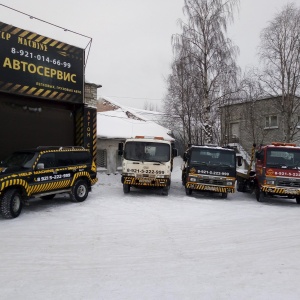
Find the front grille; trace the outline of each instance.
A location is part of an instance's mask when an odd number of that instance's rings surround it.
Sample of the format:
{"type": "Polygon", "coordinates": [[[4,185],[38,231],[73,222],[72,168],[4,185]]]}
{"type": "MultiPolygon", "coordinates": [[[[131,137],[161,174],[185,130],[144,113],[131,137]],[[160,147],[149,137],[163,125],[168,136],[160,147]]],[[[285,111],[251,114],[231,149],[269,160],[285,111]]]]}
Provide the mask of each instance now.
{"type": "Polygon", "coordinates": [[[300,181],[290,181],[280,180],[282,181],[278,181],[278,186],[291,187],[298,187],[296,188],[300,187],[300,181]]]}
{"type": "Polygon", "coordinates": [[[208,184],[217,185],[225,185],[225,182],[221,180],[213,179],[199,179],[198,183],[208,184]]]}

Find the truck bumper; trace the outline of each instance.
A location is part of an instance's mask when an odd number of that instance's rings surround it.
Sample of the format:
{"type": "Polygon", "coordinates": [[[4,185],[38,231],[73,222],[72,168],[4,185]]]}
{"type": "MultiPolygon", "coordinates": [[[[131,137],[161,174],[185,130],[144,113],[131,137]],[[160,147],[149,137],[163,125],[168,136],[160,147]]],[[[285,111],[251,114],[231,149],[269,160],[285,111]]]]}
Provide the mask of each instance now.
{"type": "Polygon", "coordinates": [[[233,193],[235,192],[235,188],[233,187],[210,185],[196,183],[188,182],[186,184],[186,188],[197,190],[206,191],[210,191],[220,193],[233,193]]]}
{"type": "Polygon", "coordinates": [[[133,186],[155,187],[165,187],[170,185],[170,180],[167,178],[151,179],[153,178],[137,178],[129,176],[122,176],[121,180],[123,184],[127,184],[133,186]]]}
{"type": "Polygon", "coordinates": [[[267,193],[276,195],[289,196],[299,196],[300,194],[300,190],[299,188],[285,187],[280,187],[274,186],[276,187],[270,186],[266,186],[262,185],[261,187],[261,191],[267,193]]]}

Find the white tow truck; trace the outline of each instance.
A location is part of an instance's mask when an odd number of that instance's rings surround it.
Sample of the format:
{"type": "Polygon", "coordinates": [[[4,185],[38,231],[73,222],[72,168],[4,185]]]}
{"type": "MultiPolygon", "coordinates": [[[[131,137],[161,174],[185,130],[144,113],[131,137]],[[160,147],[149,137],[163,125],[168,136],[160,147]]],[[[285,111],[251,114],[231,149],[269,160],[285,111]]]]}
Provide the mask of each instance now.
{"type": "Polygon", "coordinates": [[[171,174],[173,166],[173,159],[177,154],[177,149],[173,148],[172,142],[165,140],[161,137],[157,137],[135,136],[137,137],[128,139],[123,143],[119,143],[119,155],[122,155],[122,174],[121,181],[123,184],[123,189],[124,193],[129,193],[131,187],[142,188],[160,188],[163,195],[168,195],[171,182],[171,174]]]}

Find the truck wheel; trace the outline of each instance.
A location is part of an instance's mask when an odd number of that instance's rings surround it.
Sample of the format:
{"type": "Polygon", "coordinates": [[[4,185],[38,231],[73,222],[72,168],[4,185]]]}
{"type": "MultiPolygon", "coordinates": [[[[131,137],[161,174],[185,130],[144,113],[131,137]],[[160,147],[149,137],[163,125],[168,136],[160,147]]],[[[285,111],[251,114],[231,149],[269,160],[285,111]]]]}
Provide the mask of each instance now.
{"type": "Polygon", "coordinates": [[[126,184],[123,184],[123,192],[125,193],[129,193],[130,191],[130,185],[126,184]]]}
{"type": "Polygon", "coordinates": [[[21,212],[22,208],[22,201],[20,193],[15,189],[12,189],[5,192],[1,200],[0,207],[1,214],[4,218],[9,219],[15,218],[19,216],[21,212]]]}
{"type": "Polygon", "coordinates": [[[262,202],[264,199],[264,191],[263,193],[257,185],[255,188],[255,195],[258,202],[262,202]]]}
{"type": "Polygon", "coordinates": [[[169,188],[171,187],[167,186],[165,187],[163,187],[162,190],[162,195],[168,196],[169,188]]]}
{"type": "Polygon", "coordinates": [[[224,192],[226,193],[222,193],[221,197],[224,199],[226,199],[228,195],[228,193],[224,192]]]}
{"type": "Polygon", "coordinates": [[[183,172],[182,177],[182,185],[185,186],[186,182],[186,176],[183,172]]]}
{"type": "Polygon", "coordinates": [[[237,185],[237,191],[240,192],[245,192],[245,188],[244,183],[240,180],[238,180],[237,185]]]}
{"type": "Polygon", "coordinates": [[[191,195],[192,193],[192,189],[188,188],[185,188],[186,194],[187,195],[191,195]]]}
{"type": "Polygon", "coordinates": [[[80,179],[78,180],[77,180],[72,188],[71,193],[71,200],[74,202],[83,202],[87,197],[89,192],[87,182],[84,180],[80,179]]]}
{"type": "Polygon", "coordinates": [[[299,204],[300,204],[300,197],[296,197],[296,203],[299,204]]]}

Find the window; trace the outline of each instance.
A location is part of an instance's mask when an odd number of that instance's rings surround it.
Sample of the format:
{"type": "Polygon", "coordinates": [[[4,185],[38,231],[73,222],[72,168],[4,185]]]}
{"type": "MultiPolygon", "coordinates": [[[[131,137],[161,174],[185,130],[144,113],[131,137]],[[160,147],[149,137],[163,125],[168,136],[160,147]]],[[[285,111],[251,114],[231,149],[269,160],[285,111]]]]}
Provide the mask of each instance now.
{"type": "Polygon", "coordinates": [[[56,153],[57,165],[57,166],[61,167],[65,167],[73,164],[73,161],[72,161],[70,153],[66,152],[62,152],[60,153],[56,153]]]}
{"type": "Polygon", "coordinates": [[[72,158],[74,162],[74,164],[87,164],[91,163],[91,154],[88,152],[84,151],[76,152],[74,151],[72,154],[72,158]]]}
{"type": "Polygon", "coordinates": [[[265,119],[265,128],[278,128],[278,124],[277,115],[270,115],[272,116],[267,116],[265,119]]]}
{"type": "Polygon", "coordinates": [[[44,164],[44,168],[46,169],[48,168],[52,168],[57,167],[55,156],[55,153],[46,153],[42,155],[41,156],[38,162],[38,163],[42,163],[44,164]]]}
{"type": "Polygon", "coordinates": [[[140,142],[134,141],[130,141],[125,144],[124,157],[124,158],[128,160],[145,161],[150,161],[154,162],[157,161],[162,162],[166,162],[170,160],[170,145],[165,143],[150,142],[138,141],[140,142]]]}
{"type": "Polygon", "coordinates": [[[107,168],[107,153],[106,149],[99,149],[97,152],[97,165],[98,167],[107,168]]]}
{"type": "Polygon", "coordinates": [[[5,159],[1,162],[1,165],[9,167],[18,167],[22,166],[27,168],[31,167],[36,157],[35,153],[33,152],[16,152],[14,153],[5,159]]]}

